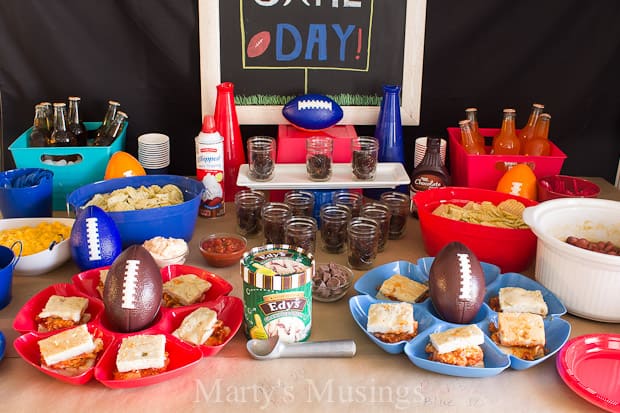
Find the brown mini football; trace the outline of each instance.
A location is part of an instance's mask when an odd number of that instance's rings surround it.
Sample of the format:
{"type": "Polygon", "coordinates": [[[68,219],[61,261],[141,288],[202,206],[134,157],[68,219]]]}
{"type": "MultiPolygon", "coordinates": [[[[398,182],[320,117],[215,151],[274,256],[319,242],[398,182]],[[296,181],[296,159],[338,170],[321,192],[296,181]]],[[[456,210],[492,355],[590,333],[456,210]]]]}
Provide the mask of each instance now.
{"type": "Polygon", "coordinates": [[[483,302],[486,291],[484,272],[479,261],[473,252],[465,245],[459,242],[448,243],[436,256],[429,271],[429,293],[434,307],[440,317],[449,322],[463,324],[470,323],[476,316],[483,302]]]}
{"type": "Polygon", "coordinates": [[[150,253],[140,245],[132,245],[125,250],[115,259],[110,268],[104,285],[103,298],[105,306],[105,316],[112,330],[122,332],[132,332],[144,329],[150,325],[157,315],[161,304],[163,285],[161,274],[159,268],[150,253]]]}

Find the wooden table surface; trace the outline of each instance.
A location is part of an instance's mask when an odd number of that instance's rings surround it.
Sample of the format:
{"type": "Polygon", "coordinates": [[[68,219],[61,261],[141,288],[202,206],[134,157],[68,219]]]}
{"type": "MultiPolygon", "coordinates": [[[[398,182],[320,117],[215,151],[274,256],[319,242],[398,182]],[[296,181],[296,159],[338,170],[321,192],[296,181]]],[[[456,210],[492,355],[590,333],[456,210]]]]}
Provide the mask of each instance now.
{"type": "MultiPolygon", "coordinates": [[[[36,410],[50,412],[99,411],[142,411],[161,412],[217,411],[221,412],[244,411],[360,411],[489,412],[593,412],[599,410],[572,392],[563,382],[556,371],[555,356],[528,370],[519,371],[508,369],[496,376],[480,379],[445,376],[423,370],[413,365],[404,354],[391,355],[384,352],[368,339],[355,323],[348,308],[348,298],[356,294],[352,288],[342,300],[332,303],[313,302],[313,325],[311,341],[352,338],[357,344],[357,356],[347,359],[284,359],[269,361],[257,361],[249,357],[245,347],[246,339],[241,330],[218,355],[202,359],[195,367],[179,377],[153,386],[121,390],[108,388],[94,380],[80,387],[66,384],[42,374],[19,357],[13,347],[13,342],[18,335],[12,328],[13,319],[21,307],[35,294],[51,284],[67,282],[79,269],[70,261],[57,270],[45,275],[30,277],[14,277],[13,301],[0,312],[0,329],[7,338],[6,356],[0,363],[0,412],[27,412],[36,410]]],[[[219,269],[208,267],[200,255],[197,244],[199,237],[209,233],[234,230],[235,213],[229,204],[227,214],[219,219],[198,218],[187,264],[205,268],[221,276],[234,285],[232,295],[241,297],[241,280],[238,266],[219,269]]],[[[376,265],[398,260],[416,261],[425,256],[418,222],[410,217],[405,237],[397,241],[389,241],[386,250],[378,255],[376,265]]],[[[620,324],[594,322],[569,315],[563,316],[572,325],[571,337],[592,333],[620,333],[620,324]]],[[[601,198],[620,200],[620,192],[614,186],[600,178],[589,178],[601,186],[601,198]]],[[[317,262],[346,262],[344,254],[332,255],[317,251],[317,262]]],[[[251,239],[249,247],[260,245],[261,239],[251,239]]],[[[534,276],[532,267],[523,274],[534,276]]],[[[364,271],[355,271],[356,278],[364,271]]]]}

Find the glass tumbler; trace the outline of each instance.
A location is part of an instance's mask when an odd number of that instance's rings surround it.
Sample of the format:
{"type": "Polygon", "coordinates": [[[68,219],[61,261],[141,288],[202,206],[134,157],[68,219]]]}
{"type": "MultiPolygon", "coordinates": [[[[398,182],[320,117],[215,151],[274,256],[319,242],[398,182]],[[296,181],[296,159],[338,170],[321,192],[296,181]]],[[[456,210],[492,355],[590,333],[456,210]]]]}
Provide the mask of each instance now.
{"type": "Polygon", "coordinates": [[[241,190],[235,194],[235,202],[237,226],[237,232],[242,235],[249,238],[257,235],[262,231],[261,210],[265,202],[265,197],[262,192],[253,190],[241,190]]]}
{"type": "Polygon", "coordinates": [[[332,203],[321,206],[320,217],[321,223],[320,230],[322,243],[321,244],[323,250],[329,253],[336,254],[343,252],[346,248],[347,232],[347,225],[351,218],[351,213],[349,208],[343,205],[338,205],[332,203]]]}
{"type": "Polygon", "coordinates": [[[377,202],[370,202],[362,206],[360,216],[375,220],[379,226],[378,252],[384,251],[388,238],[391,214],[387,205],[377,202]]]}
{"type": "Polygon", "coordinates": [[[326,181],[330,179],[332,174],[333,152],[333,139],[326,136],[314,136],[306,138],[306,168],[308,178],[313,181],[326,181]]]}
{"type": "Polygon", "coordinates": [[[355,178],[359,180],[375,180],[378,158],[379,143],[377,139],[371,136],[360,136],[351,139],[352,159],[351,163],[352,167],[352,172],[355,178]]]}
{"type": "Polygon", "coordinates": [[[393,191],[389,191],[381,194],[380,199],[381,202],[389,207],[391,214],[388,238],[391,239],[400,239],[405,233],[407,221],[409,215],[410,201],[409,195],[401,192],[393,191]]]}
{"type": "Polygon", "coordinates": [[[314,254],[316,249],[317,222],[313,217],[303,216],[293,216],[287,220],[285,224],[285,243],[295,247],[299,247],[308,253],[314,254]]]}
{"type": "Polygon", "coordinates": [[[312,192],[308,191],[298,190],[292,190],[285,193],[284,198],[284,202],[291,208],[292,216],[303,216],[312,217],[314,212],[315,200],[315,196],[312,192]]]}
{"type": "Polygon", "coordinates": [[[363,195],[357,192],[345,192],[338,192],[334,193],[333,198],[333,203],[339,205],[344,205],[350,208],[352,217],[356,217],[359,216],[363,201],[363,195]]]}
{"type": "Polygon", "coordinates": [[[273,178],[275,168],[276,150],[276,142],[273,137],[265,136],[253,136],[248,139],[247,144],[248,163],[249,170],[248,174],[251,179],[257,181],[267,181],[273,178]]]}
{"type": "Polygon", "coordinates": [[[361,270],[365,270],[371,268],[374,264],[377,255],[380,229],[376,221],[372,219],[363,217],[357,217],[350,220],[348,227],[348,263],[351,268],[361,270]]]}
{"type": "Polygon", "coordinates": [[[263,226],[263,231],[266,244],[285,244],[285,222],[292,216],[291,213],[290,207],[284,203],[280,202],[267,202],[263,207],[261,211],[263,226]]]}

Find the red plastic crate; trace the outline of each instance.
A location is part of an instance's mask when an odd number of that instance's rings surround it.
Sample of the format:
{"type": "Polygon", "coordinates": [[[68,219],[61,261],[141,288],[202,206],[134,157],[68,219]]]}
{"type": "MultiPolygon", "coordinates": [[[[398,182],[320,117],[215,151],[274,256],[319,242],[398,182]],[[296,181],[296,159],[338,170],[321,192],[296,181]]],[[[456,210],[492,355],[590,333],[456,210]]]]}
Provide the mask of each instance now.
{"type": "MultiPolygon", "coordinates": [[[[461,143],[460,128],[456,127],[447,128],[449,139],[450,171],[453,186],[459,186],[489,189],[495,189],[500,178],[510,167],[517,163],[527,163],[538,178],[551,175],[559,174],[567,156],[551,141],[551,154],[547,156],[501,155],[472,155],[466,153],[461,143]]],[[[486,137],[492,137],[498,134],[501,129],[491,128],[480,128],[480,133],[486,137]]]]}
{"type": "Polygon", "coordinates": [[[287,124],[288,125],[279,125],[278,131],[277,154],[277,163],[305,163],[306,150],[305,146],[306,138],[312,136],[328,136],[333,138],[334,147],[333,152],[333,162],[340,163],[344,163],[351,162],[352,153],[351,150],[351,139],[358,136],[353,125],[337,125],[327,129],[318,131],[304,131],[287,124]]]}

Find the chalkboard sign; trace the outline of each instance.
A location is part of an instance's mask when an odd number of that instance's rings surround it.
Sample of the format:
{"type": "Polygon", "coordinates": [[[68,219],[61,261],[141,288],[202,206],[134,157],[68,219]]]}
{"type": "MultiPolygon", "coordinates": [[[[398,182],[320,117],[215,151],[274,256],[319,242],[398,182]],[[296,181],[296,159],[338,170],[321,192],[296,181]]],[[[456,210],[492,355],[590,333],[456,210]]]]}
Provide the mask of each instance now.
{"type": "Polygon", "coordinates": [[[202,114],[212,113],[215,105],[216,85],[225,81],[233,82],[238,117],[241,124],[286,124],[281,112],[282,106],[295,96],[307,93],[318,93],[330,96],[344,108],[343,124],[368,125],[376,123],[384,84],[401,85],[401,118],[404,125],[419,125],[426,0],[199,0],[202,114]]]}

